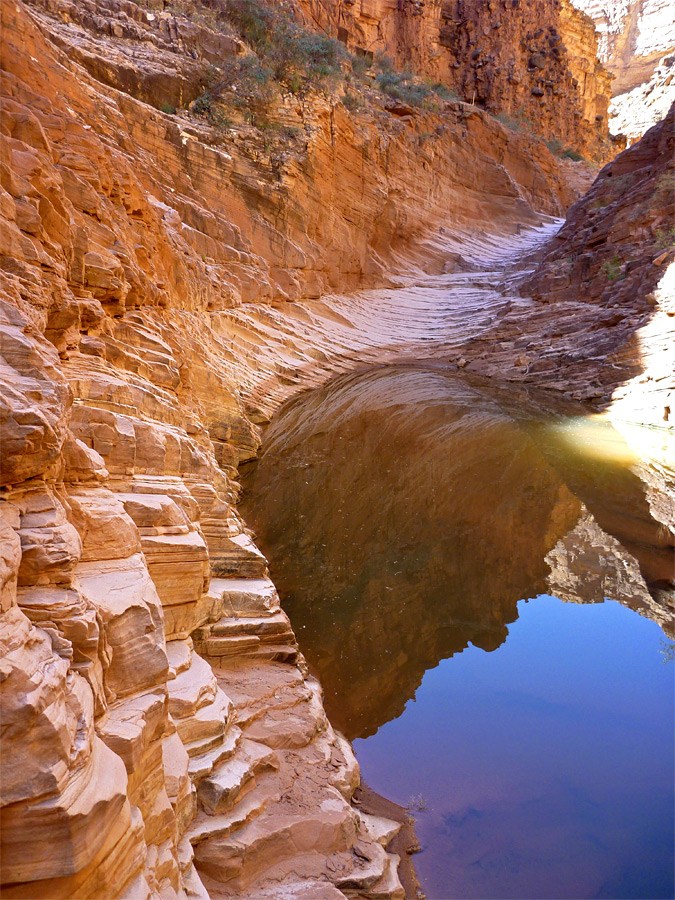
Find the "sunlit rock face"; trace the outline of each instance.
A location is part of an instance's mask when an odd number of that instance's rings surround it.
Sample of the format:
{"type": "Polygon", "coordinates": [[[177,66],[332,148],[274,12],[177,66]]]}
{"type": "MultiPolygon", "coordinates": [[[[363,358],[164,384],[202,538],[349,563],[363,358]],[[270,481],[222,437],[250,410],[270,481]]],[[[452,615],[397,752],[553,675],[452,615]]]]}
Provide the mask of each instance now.
{"type": "Polygon", "coordinates": [[[329,716],[351,738],[367,736],[400,713],[421,680],[424,671],[473,642],[487,651],[501,645],[516,614],[516,601],[543,591],[548,570],[544,557],[577,521],[581,506],[526,433],[494,403],[445,374],[416,369],[388,368],[341,378],[321,390],[292,400],[268,429],[261,458],[246,485],[243,509],[272,560],[272,570],[292,620],[295,609],[304,626],[298,637],[324,685],[329,716]]]}
{"type": "Polygon", "coordinates": [[[625,134],[633,143],[649,128],[665,116],[675,97],[675,59],[675,12],[670,0],[571,0],[576,7],[591,16],[599,34],[599,55],[614,77],[612,88],[613,99],[609,109],[612,132],[625,134]]]}
{"type": "Polygon", "coordinates": [[[675,49],[675,15],[669,0],[572,0],[573,5],[590,15],[599,33],[599,54],[614,75],[613,95],[622,94],[633,89],[649,79],[660,59],[675,49]]]}

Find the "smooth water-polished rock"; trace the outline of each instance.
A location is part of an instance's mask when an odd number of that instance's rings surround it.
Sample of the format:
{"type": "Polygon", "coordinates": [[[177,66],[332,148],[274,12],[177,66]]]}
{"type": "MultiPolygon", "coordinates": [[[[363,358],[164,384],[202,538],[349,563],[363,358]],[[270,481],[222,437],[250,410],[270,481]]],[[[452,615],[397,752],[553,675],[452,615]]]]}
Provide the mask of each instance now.
{"type": "Polygon", "coordinates": [[[13,607],[0,619],[2,737],[3,741],[0,822],[3,881],[28,883],[21,888],[7,888],[7,896],[72,896],[72,889],[105,870],[115,853],[124,847],[124,862],[114,875],[108,866],[109,889],[119,892],[142,865],[146,846],[127,796],[127,776],[122,761],[94,732],[94,698],[88,684],[80,675],[68,672],[68,661],[54,654],[50,638],[44,631],[34,628],[17,607],[13,607]]]}
{"type": "Polygon", "coordinates": [[[95,606],[104,625],[108,664],[105,674],[106,691],[117,697],[160,684],[165,680],[168,671],[161,605],[155,588],[141,555],[137,554],[127,559],[93,563],[82,563],[78,568],[78,580],[82,594],[95,606]]]}

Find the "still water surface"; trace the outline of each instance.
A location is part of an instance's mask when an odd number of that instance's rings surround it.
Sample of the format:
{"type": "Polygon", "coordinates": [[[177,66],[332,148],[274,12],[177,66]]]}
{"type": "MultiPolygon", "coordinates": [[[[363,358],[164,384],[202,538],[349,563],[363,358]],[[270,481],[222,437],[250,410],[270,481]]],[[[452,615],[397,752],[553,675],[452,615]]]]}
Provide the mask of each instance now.
{"type": "Polygon", "coordinates": [[[655,490],[664,487],[609,424],[546,415],[527,397],[495,397],[438,369],[393,366],[342,377],[287,404],[266,432],[262,457],[245,475],[244,514],[255,529],[306,657],[323,683],[330,720],[353,741],[364,779],[373,789],[411,809],[423,851],[414,860],[429,900],[448,898],[671,898],[674,891],[675,678],[673,662],[668,660],[673,624],[673,533],[652,515],[655,490]]]}

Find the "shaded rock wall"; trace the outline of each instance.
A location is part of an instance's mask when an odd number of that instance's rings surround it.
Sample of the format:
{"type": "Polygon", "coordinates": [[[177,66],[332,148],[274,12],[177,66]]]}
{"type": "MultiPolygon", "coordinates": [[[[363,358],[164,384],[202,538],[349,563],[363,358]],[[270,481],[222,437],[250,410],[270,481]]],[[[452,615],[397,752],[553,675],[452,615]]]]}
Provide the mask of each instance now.
{"type": "Polygon", "coordinates": [[[675,385],[672,368],[672,341],[675,307],[675,104],[665,119],[603,169],[588,194],[570,209],[566,222],[525,287],[540,304],[564,304],[581,298],[607,320],[614,316],[617,324],[631,316],[642,316],[642,327],[625,345],[617,344],[613,364],[627,373],[629,383],[618,385],[612,401],[626,418],[671,428],[675,406],[675,385]]]}
{"type": "Polygon", "coordinates": [[[537,4],[508,0],[433,0],[424,3],[411,0],[358,0],[344,4],[330,0],[301,0],[308,19],[324,26],[356,48],[390,55],[397,64],[444,83],[466,101],[476,103],[493,113],[512,117],[517,127],[529,129],[575,148],[590,158],[609,159],[623,146],[610,141],[607,115],[611,76],[597,58],[597,40],[592,20],[565,0],[550,0],[537,4]]]}

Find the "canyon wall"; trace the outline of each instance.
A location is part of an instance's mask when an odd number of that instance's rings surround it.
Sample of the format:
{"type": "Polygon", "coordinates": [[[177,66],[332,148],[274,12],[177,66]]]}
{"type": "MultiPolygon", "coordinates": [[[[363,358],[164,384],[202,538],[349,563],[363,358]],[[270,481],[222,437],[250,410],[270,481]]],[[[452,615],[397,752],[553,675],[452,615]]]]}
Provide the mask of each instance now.
{"type": "Polygon", "coordinates": [[[7,897],[251,897],[402,897],[395,856],[386,850],[397,824],[362,813],[350,802],[359,774],[351,749],[326,720],[319,686],[308,672],[261,555],[237,512],[239,463],[257,454],[259,427],[283,394],[297,388],[300,368],[314,371],[336,358],[343,367],[367,342],[363,330],[352,326],[345,345],[334,336],[346,321],[323,297],[330,290],[399,283],[389,271],[413,241],[437,235],[423,247],[426,267],[442,271],[449,258],[437,234],[489,231],[505,242],[546,213],[560,214],[576,196],[566,177],[573,164],[559,161],[538,141],[513,133],[480,108],[451,100],[434,111],[348,110],[337,93],[282,97],[274,113],[285,137],[245,124],[227,127],[191,113],[187,106],[202,94],[210,68],[243,53],[237,37],[149,2],[13,0],[2,5],[2,117],[0,125],[1,496],[2,790],[0,814],[3,895],[7,897]],[[299,338],[318,322],[313,340],[299,338]]]}
{"type": "Polygon", "coordinates": [[[619,343],[611,363],[630,377],[612,394],[612,402],[625,418],[671,428],[675,406],[675,381],[673,377],[671,351],[675,310],[675,103],[665,119],[603,169],[588,193],[570,209],[567,220],[524,288],[541,304],[562,306],[583,296],[586,305],[624,319],[641,314],[643,327],[623,346],[619,343]]]}
{"type": "Polygon", "coordinates": [[[398,65],[445,84],[467,102],[476,103],[492,113],[508,117],[515,128],[528,129],[572,147],[588,157],[600,160],[611,158],[623,145],[610,139],[608,125],[611,75],[597,58],[597,38],[592,20],[566,0],[549,0],[535,4],[511,0],[387,0],[301,0],[307,18],[337,35],[358,52],[389,54],[398,65]]]}
{"type": "Polygon", "coordinates": [[[645,131],[664,117],[675,98],[675,10],[669,0],[573,0],[574,6],[591,16],[599,34],[599,56],[614,77],[612,85],[613,99],[610,108],[610,124],[614,132],[624,134],[633,142],[640,138],[645,131]]]}

